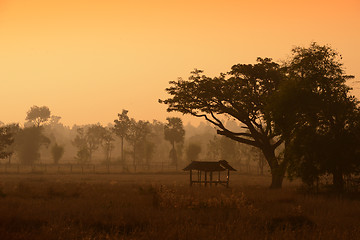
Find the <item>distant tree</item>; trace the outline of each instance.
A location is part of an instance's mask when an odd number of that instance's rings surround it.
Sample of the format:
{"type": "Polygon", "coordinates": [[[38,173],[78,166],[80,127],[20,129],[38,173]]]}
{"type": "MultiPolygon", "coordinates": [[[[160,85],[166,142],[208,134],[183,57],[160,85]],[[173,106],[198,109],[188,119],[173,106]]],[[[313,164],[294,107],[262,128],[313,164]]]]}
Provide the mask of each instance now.
{"type": "Polygon", "coordinates": [[[118,119],[114,120],[115,125],[113,131],[114,129],[114,133],[119,137],[120,137],[121,143],[121,161],[124,162],[124,139],[127,138],[131,126],[131,122],[130,119],[127,114],[128,114],[128,111],[123,109],[121,114],[118,114],[118,119]]]}
{"type": "Polygon", "coordinates": [[[82,163],[89,162],[91,162],[93,153],[97,150],[102,143],[106,134],[106,129],[102,126],[99,124],[94,124],[90,126],[85,131],[84,128],[78,128],[77,130],[77,134],[74,140],[73,141],[73,145],[77,147],[78,149],[77,159],[82,163]]]}
{"type": "Polygon", "coordinates": [[[208,142],[208,152],[207,154],[210,158],[215,159],[223,159],[228,161],[231,162],[238,160],[239,156],[239,150],[240,148],[236,141],[234,141],[224,136],[214,136],[214,138],[208,142]]]}
{"type": "Polygon", "coordinates": [[[3,158],[8,158],[8,162],[10,165],[12,157],[15,150],[15,146],[14,141],[17,135],[17,134],[20,130],[20,128],[18,124],[8,124],[10,125],[5,125],[0,127],[0,159],[3,158]]]}
{"type": "Polygon", "coordinates": [[[20,130],[17,135],[15,141],[15,150],[17,153],[19,157],[20,162],[23,164],[32,164],[39,160],[40,159],[40,155],[39,151],[41,146],[43,145],[47,146],[51,143],[50,142],[49,138],[48,138],[42,134],[42,129],[41,127],[37,127],[33,126],[35,127],[31,127],[25,128],[20,130]]]}
{"type": "Polygon", "coordinates": [[[108,128],[103,128],[102,141],[102,147],[105,154],[105,162],[108,163],[111,161],[111,155],[112,151],[114,148],[113,142],[114,142],[113,134],[113,130],[111,130],[108,128]]]}
{"type": "Polygon", "coordinates": [[[90,158],[89,147],[88,149],[87,139],[85,133],[84,128],[78,128],[77,130],[77,134],[75,138],[72,142],[73,145],[78,148],[77,154],[75,158],[78,162],[82,164],[88,162],[90,158]]]}
{"type": "Polygon", "coordinates": [[[199,155],[201,151],[201,146],[195,143],[190,143],[187,148],[186,153],[188,160],[193,161],[199,160],[198,159],[199,155]]]}
{"type": "Polygon", "coordinates": [[[56,143],[52,146],[51,150],[52,156],[55,164],[58,164],[59,161],[63,155],[64,151],[64,147],[59,145],[56,143]]]}
{"type": "Polygon", "coordinates": [[[11,131],[11,127],[9,126],[1,126],[0,129],[0,159],[3,159],[8,157],[12,155],[12,151],[8,151],[8,148],[12,145],[14,141],[13,134],[11,131]]]}
{"type": "Polygon", "coordinates": [[[48,121],[50,117],[51,112],[47,106],[37,107],[39,106],[34,106],[30,108],[30,109],[27,113],[26,120],[33,123],[34,125],[38,127],[43,123],[48,121]]]}
{"type": "Polygon", "coordinates": [[[50,125],[56,125],[60,124],[61,117],[60,116],[56,116],[52,115],[50,118],[50,125]]]}
{"type": "Polygon", "coordinates": [[[153,157],[155,150],[155,145],[154,143],[149,141],[145,141],[144,152],[145,150],[145,157],[146,165],[147,165],[149,169],[150,167],[150,163],[153,157]]]}
{"type": "Polygon", "coordinates": [[[144,146],[144,142],[146,142],[146,138],[147,136],[150,132],[149,122],[140,120],[138,121],[131,119],[131,123],[127,137],[128,142],[132,145],[133,149],[133,165],[136,172],[136,169],[138,160],[137,151],[140,147],[140,146],[144,146]]]}
{"type": "Polygon", "coordinates": [[[94,124],[89,127],[86,132],[86,140],[88,148],[89,154],[89,161],[93,160],[92,159],[93,152],[97,150],[102,143],[106,132],[105,128],[103,127],[99,124],[94,124]]]}
{"type": "Polygon", "coordinates": [[[177,153],[175,147],[175,143],[179,143],[184,141],[185,130],[184,129],[183,124],[181,119],[176,117],[171,117],[173,118],[168,117],[166,120],[168,121],[164,127],[164,135],[165,139],[171,143],[172,147],[171,152],[170,150],[169,156],[171,160],[173,165],[177,167],[178,163],[178,158],[177,153]]]}

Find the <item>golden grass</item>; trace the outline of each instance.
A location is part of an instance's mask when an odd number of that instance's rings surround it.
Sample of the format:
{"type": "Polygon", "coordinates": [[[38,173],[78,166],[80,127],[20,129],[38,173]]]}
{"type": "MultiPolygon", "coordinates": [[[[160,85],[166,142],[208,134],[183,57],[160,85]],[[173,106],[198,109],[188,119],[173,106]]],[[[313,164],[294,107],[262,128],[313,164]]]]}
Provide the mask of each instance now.
{"type": "Polygon", "coordinates": [[[0,196],[0,239],[360,239],[360,204],[359,200],[303,194],[296,191],[298,184],[285,182],[283,190],[268,190],[269,177],[233,175],[231,181],[232,188],[188,186],[188,176],[183,174],[168,174],[154,175],[148,174],[94,175],[42,175],[30,174],[20,175],[12,174],[10,175],[1,175],[0,196]]]}

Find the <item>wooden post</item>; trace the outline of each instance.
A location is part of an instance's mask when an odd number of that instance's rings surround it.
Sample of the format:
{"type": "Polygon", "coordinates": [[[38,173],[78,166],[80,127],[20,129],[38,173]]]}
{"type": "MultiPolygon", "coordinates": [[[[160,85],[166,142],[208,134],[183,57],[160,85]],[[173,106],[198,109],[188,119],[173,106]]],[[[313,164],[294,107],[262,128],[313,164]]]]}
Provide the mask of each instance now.
{"type": "Polygon", "coordinates": [[[192,170],[190,170],[190,186],[192,186],[192,170]]]}
{"type": "Polygon", "coordinates": [[[213,177],[212,179],[213,175],[213,173],[214,172],[210,171],[210,186],[212,186],[212,185],[213,177]]]}
{"type": "Polygon", "coordinates": [[[220,170],[218,173],[218,183],[220,183],[220,170]]]}

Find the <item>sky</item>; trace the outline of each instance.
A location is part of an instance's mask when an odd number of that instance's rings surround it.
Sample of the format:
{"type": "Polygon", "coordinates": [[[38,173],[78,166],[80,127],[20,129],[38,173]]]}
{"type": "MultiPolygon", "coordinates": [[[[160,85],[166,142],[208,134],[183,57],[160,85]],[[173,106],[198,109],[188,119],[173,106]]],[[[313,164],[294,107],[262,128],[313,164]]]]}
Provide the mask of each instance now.
{"type": "MultiPolygon", "coordinates": [[[[358,59],[360,52],[360,0],[300,0],[287,1],[273,0],[222,0],[156,0],[4,0],[0,0],[0,121],[8,123],[25,121],[26,113],[33,105],[49,107],[53,115],[62,116],[61,122],[67,125],[100,123],[105,125],[112,122],[123,109],[129,110],[129,116],[139,120],[159,120],[164,122],[166,117],[183,115],[166,112],[166,106],[158,103],[158,99],[164,99],[169,97],[165,91],[171,81],[180,77],[187,78],[194,68],[203,69],[207,75],[213,76],[230,70],[231,66],[240,63],[255,63],[256,57],[270,57],[277,61],[286,60],[290,55],[293,46],[308,46],[314,41],[320,44],[328,44],[342,54],[347,74],[355,75],[356,79],[348,84],[354,88],[353,93],[360,99],[360,68],[358,59]]],[[[190,116],[183,118],[185,123],[198,123],[198,119],[190,116]]]]}

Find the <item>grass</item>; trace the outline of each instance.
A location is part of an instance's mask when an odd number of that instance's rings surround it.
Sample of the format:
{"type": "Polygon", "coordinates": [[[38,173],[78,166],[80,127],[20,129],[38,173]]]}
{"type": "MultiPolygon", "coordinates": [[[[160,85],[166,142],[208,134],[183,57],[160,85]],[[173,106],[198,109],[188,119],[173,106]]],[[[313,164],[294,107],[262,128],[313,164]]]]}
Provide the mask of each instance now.
{"type": "Polygon", "coordinates": [[[188,176],[181,174],[166,174],[156,175],[152,174],[68,175],[43,175],[30,174],[20,175],[13,174],[9,175],[1,175],[0,190],[0,239],[360,239],[360,201],[355,199],[346,199],[335,196],[327,196],[303,194],[297,190],[299,184],[285,182],[282,190],[268,190],[269,177],[233,175],[231,179],[231,188],[188,186],[188,176]]]}

